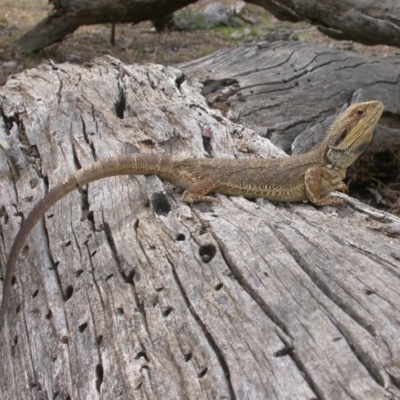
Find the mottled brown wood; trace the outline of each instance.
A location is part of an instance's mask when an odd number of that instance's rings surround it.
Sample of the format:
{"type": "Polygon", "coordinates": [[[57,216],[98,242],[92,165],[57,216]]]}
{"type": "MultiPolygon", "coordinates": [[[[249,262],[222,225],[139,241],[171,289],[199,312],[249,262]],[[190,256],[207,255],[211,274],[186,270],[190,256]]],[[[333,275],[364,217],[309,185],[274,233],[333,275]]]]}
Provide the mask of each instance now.
{"type": "MultiPolygon", "coordinates": [[[[399,395],[400,361],[399,347],[400,261],[399,219],[354,201],[342,208],[316,208],[307,204],[282,205],[217,195],[221,203],[189,206],[180,202],[180,193],[155,177],[119,177],[96,182],[60,201],[31,235],[19,261],[5,328],[0,335],[0,397],[5,399],[50,398],[92,399],[139,398],[178,399],[383,399],[399,395]]],[[[21,220],[48,189],[79,167],[113,154],[136,151],[220,157],[272,157],[281,153],[267,141],[208,107],[197,82],[189,82],[178,69],[155,66],[128,66],[108,57],[83,67],[68,64],[44,65],[15,76],[0,91],[0,108],[8,121],[0,127],[2,132],[0,149],[1,227],[0,256],[2,276],[6,257],[21,220]]],[[[291,109],[287,108],[281,122],[291,117],[291,109]]]]}

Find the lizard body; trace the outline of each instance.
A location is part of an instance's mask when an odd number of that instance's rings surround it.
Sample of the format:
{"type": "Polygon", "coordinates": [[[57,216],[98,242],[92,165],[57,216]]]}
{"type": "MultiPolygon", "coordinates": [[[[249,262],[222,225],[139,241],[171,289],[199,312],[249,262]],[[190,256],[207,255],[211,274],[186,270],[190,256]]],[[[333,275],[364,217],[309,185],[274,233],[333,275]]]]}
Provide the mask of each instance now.
{"type": "Polygon", "coordinates": [[[377,100],[352,105],[336,119],[329,129],[326,137],[317,149],[304,154],[285,158],[240,160],[232,159],[203,159],[174,157],[166,155],[148,154],[126,154],[99,161],[77,171],[48,192],[29,214],[22,224],[12,246],[7,263],[0,314],[0,331],[3,325],[11,290],[11,282],[19,255],[31,230],[50,208],[74,189],[103,178],[119,175],[155,175],[184,190],[182,200],[187,203],[202,201],[216,201],[213,197],[207,196],[211,191],[229,195],[243,195],[247,197],[262,197],[274,201],[295,202],[307,200],[317,205],[341,204],[343,200],[328,196],[333,190],[346,190],[347,186],[343,182],[347,167],[353,163],[372,140],[374,129],[383,111],[383,104],[377,100]]]}

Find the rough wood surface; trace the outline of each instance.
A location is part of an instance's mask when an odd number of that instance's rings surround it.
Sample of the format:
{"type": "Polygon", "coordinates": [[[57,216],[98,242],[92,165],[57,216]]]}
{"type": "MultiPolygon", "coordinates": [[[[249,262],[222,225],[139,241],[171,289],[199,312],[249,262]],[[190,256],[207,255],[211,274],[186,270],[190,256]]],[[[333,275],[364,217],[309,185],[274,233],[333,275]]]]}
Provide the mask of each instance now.
{"type": "Polygon", "coordinates": [[[385,104],[385,113],[376,131],[374,146],[381,148],[385,143],[392,145],[400,145],[400,127],[397,122],[400,106],[399,57],[385,58],[372,57],[350,52],[346,52],[320,45],[314,45],[303,42],[263,42],[217,52],[207,57],[189,62],[181,66],[185,74],[204,83],[203,93],[213,107],[220,108],[229,119],[252,129],[289,153],[296,154],[308,151],[321,140],[336,114],[343,106],[352,102],[379,99],[385,104]]]}
{"type": "MultiPolygon", "coordinates": [[[[334,1],[326,0],[246,0],[246,2],[258,5],[270,11],[279,19],[296,22],[304,20],[315,25],[324,33],[336,39],[347,39],[366,44],[385,44],[395,46],[400,46],[400,3],[396,0],[338,0],[334,1]]],[[[113,0],[101,1],[73,0],[51,1],[54,8],[52,13],[12,45],[15,51],[32,52],[43,48],[61,40],[81,26],[102,23],[130,22],[135,23],[148,20],[152,20],[157,29],[162,29],[169,20],[168,15],[198,0],[113,0]]]]}
{"type": "Polygon", "coordinates": [[[351,40],[369,45],[380,44],[395,46],[400,46],[400,3],[396,0],[337,0],[333,1],[329,0],[247,0],[247,2],[259,5],[268,10],[279,19],[295,22],[304,20],[317,26],[320,31],[335,39],[342,39],[351,40]]]}
{"type": "MultiPolygon", "coordinates": [[[[0,340],[0,397],[6,399],[113,399],[117,398],[202,399],[380,399],[400,397],[400,311],[400,220],[354,201],[342,208],[316,208],[307,204],[283,205],[219,196],[220,204],[187,206],[180,201],[178,191],[154,177],[119,177],[96,182],[60,201],[31,235],[18,264],[9,312],[0,340]]],[[[196,84],[188,82],[177,69],[154,66],[127,66],[108,57],[83,67],[68,65],[44,65],[11,78],[0,91],[0,107],[7,121],[2,126],[1,144],[9,150],[0,152],[1,221],[1,270],[21,220],[48,189],[80,166],[110,155],[132,151],[178,153],[218,157],[271,157],[280,153],[266,140],[224,118],[217,111],[209,109],[196,84]]],[[[292,116],[290,107],[280,114],[283,123],[292,116]]]]}

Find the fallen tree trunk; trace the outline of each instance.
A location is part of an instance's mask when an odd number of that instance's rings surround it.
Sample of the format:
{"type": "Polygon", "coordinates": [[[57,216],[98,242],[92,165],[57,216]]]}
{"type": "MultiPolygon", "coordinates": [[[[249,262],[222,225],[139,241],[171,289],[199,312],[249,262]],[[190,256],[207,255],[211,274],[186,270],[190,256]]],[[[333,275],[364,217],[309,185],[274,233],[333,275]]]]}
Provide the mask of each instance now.
{"type": "MultiPolygon", "coordinates": [[[[247,2],[262,6],[280,19],[296,22],[301,20],[305,20],[315,25],[324,33],[337,39],[347,39],[366,44],[385,44],[395,46],[400,46],[400,7],[396,0],[386,0],[378,2],[374,0],[340,0],[333,2],[329,0],[298,0],[294,1],[282,0],[246,0],[247,2]]],[[[167,0],[163,1],[151,0],[115,0],[101,1],[66,0],[62,1],[53,1],[54,11],[45,19],[14,43],[13,47],[15,51],[29,52],[36,51],[61,40],[67,35],[73,32],[80,26],[104,23],[128,22],[135,23],[148,20],[153,20],[155,25],[159,30],[168,23],[170,14],[177,10],[197,1],[198,0],[167,0]]]]}
{"type": "MultiPolygon", "coordinates": [[[[399,395],[400,370],[398,269],[400,264],[399,219],[353,200],[343,208],[316,208],[307,204],[280,205],[218,195],[221,204],[200,204],[190,207],[182,203],[178,191],[154,177],[117,177],[95,182],[61,200],[45,218],[29,238],[18,263],[6,325],[0,336],[0,397],[5,398],[151,398],[170,399],[236,398],[267,399],[323,398],[332,399],[365,398],[378,399],[399,395]]],[[[45,65],[12,77],[0,91],[0,108],[4,116],[1,158],[1,261],[3,277],[6,258],[20,222],[49,189],[79,167],[111,155],[137,151],[219,157],[270,157],[281,153],[266,140],[222,117],[219,112],[208,108],[206,101],[179,70],[157,66],[128,66],[108,57],[83,67],[71,65],[45,65]]],[[[281,113],[282,122],[291,115],[288,107],[284,115],[277,107],[270,114],[281,113]]]]}
{"type": "Polygon", "coordinates": [[[203,58],[180,65],[186,75],[203,83],[202,93],[206,96],[210,107],[219,108],[232,122],[241,123],[268,139],[291,155],[309,151],[322,140],[328,127],[332,122],[335,114],[345,103],[379,99],[385,103],[385,124],[380,124],[376,130],[375,143],[370,147],[382,150],[383,142],[388,141],[392,147],[400,136],[399,126],[396,121],[400,107],[398,73],[398,61],[394,58],[383,58],[366,56],[351,52],[346,52],[320,45],[313,45],[302,42],[263,42],[221,51],[203,58]]]}
{"type": "Polygon", "coordinates": [[[36,26],[13,44],[14,51],[26,52],[30,52],[38,50],[62,40],[65,36],[73,32],[81,26],[103,23],[129,22],[134,23],[150,20],[154,20],[157,25],[173,12],[197,1],[198,0],[119,0],[97,1],[73,0],[65,0],[61,1],[52,1],[54,8],[53,12],[36,26]]]}
{"type": "Polygon", "coordinates": [[[293,22],[306,21],[316,26],[322,32],[335,39],[344,40],[351,40],[369,45],[384,44],[394,46],[400,46],[400,3],[396,0],[340,0],[336,1],[326,0],[247,0],[247,2],[262,6],[273,14],[279,19],[293,22]]]}

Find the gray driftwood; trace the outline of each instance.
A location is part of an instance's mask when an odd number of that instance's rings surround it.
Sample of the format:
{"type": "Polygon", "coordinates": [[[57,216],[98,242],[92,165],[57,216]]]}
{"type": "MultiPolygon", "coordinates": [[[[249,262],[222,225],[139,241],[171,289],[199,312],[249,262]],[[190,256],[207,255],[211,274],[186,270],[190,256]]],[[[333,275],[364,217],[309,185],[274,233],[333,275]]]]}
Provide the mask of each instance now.
{"type": "MultiPolygon", "coordinates": [[[[5,399],[145,399],[382,399],[400,397],[400,311],[400,260],[399,219],[354,201],[342,208],[316,208],[307,204],[282,205],[217,195],[221,204],[183,205],[178,190],[154,177],[118,177],[96,182],[60,201],[34,230],[19,260],[5,327],[0,336],[0,398],[5,399]]],[[[70,65],[44,65],[13,77],[0,91],[0,106],[7,122],[2,125],[1,178],[1,273],[21,220],[46,191],[79,167],[108,156],[134,151],[219,157],[271,157],[282,153],[266,140],[224,118],[219,111],[210,109],[199,92],[200,85],[188,82],[179,70],[157,66],[128,66],[108,57],[83,67],[70,65]]],[[[291,108],[280,106],[282,124],[291,116],[291,108]]],[[[313,121],[323,120],[329,112],[313,121]]]]}
{"type": "Polygon", "coordinates": [[[320,31],[335,39],[342,39],[351,40],[369,45],[384,44],[395,46],[400,46],[400,3],[396,0],[339,0],[335,1],[327,0],[246,0],[247,2],[259,5],[270,11],[279,19],[294,22],[305,20],[317,26],[320,31]]]}
{"type": "MultiPolygon", "coordinates": [[[[349,39],[366,44],[385,44],[395,46],[400,46],[400,5],[398,0],[301,0],[246,0],[246,2],[260,5],[274,14],[277,18],[294,22],[305,20],[317,26],[319,30],[336,39],[349,39]]],[[[102,23],[130,22],[135,23],[148,20],[152,20],[157,30],[163,30],[166,26],[171,25],[171,14],[175,11],[197,1],[198,0],[114,0],[102,1],[66,0],[60,1],[51,1],[54,8],[52,13],[15,43],[13,47],[18,51],[30,52],[41,49],[60,40],[81,26],[102,23]]]]}
{"type": "Polygon", "coordinates": [[[184,72],[195,80],[199,80],[204,84],[203,93],[212,107],[220,108],[229,119],[235,122],[244,124],[288,152],[295,154],[306,152],[315,146],[324,136],[336,113],[349,102],[379,99],[385,103],[385,113],[376,131],[375,142],[371,147],[372,150],[396,144],[400,147],[400,127],[397,121],[400,108],[399,58],[386,58],[372,57],[318,45],[313,45],[300,42],[265,42],[237,47],[229,50],[221,51],[201,59],[189,62],[181,66],[184,72]]]}

